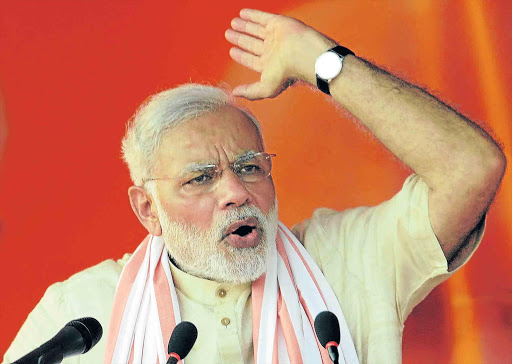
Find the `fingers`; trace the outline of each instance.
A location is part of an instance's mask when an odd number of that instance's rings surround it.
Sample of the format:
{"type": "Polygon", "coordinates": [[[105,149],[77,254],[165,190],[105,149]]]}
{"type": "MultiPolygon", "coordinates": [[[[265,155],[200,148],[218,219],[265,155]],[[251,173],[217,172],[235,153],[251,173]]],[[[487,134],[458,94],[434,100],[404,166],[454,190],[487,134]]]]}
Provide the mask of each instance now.
{"type": "Polygon", "coordinates": [[[234,30],[245,33],[251,35],[260,39],[264,39],[265,35],[265,28],[258,24],[239,18],[235,18],[231,21],[231,25],[234,30]]]}
{"type": "Polygon", "coordinates": [[[242,9],[240,12],[240,16],[242,19],[249,20],[255,23],[265,26],[270,19],[276,16],[275,15],[275,14],[268,13],[261,11],[253,9],[242,9]]]}
{"type": "Polygon", "coordinates": [[[261,55],[263,52],[263,42],[262,40],[249,35],[243,34],[229,28],[225,33],[225,38],[231,43],[239,47],[256,55],[261,55]]]}
{"type": "Polygon", "coordinates": [[[259,57],[238,48],[231,48],[229,52],[232,59],[237,62],[248,68],[260,73],[262,72],[262,69],[259,57]]]}
{"type": "Polygon", "coordinates": [[[268,74],[268,69],[272,70],[262,60],[263,55],[269,51],[264,48],[264,41],[267,35],[267,31],[266,26],[276,15],[252,9],[244,9],[240,11],[240,17],[234,18],[231,22],[232,29],[228,29],[225,34],[226,39],[236,47],[230,48],[230,55],[233,60],[250,69],[263,74],[260,81],[252,84],[241,85],[232,90],[235,96],[243,97],[250,100],[256,100],[276,96],[281,92],[280,85],[281,75],[274,77],[264,74],[264,69],[268,74]]]}

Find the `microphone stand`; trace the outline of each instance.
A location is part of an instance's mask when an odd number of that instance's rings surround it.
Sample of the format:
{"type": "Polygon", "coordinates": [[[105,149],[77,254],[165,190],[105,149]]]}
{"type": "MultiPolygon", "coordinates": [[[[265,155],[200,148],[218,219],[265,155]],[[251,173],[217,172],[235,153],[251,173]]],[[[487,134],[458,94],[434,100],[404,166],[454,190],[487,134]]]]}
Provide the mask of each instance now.
{"type": "MultiPolygon", "coordinates": [[[[339,358],[338,345],[334,346],[334,345],[330,346],[329,346],[326,348],[328,352],[329,356],[329,357],[333,363],[334,364],[339,364],[339,358]]],[[[343,356],[343,353],[342,354],[343,356]]]]}

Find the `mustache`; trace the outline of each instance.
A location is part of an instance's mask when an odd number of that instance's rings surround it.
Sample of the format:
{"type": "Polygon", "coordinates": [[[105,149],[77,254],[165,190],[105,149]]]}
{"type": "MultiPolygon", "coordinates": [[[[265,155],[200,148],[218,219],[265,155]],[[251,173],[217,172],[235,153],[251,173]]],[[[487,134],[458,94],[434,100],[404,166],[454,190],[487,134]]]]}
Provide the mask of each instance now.
{"type": "Polygon", "coordinates": [[[258,207],[252,206],[242,206],[235,209],[228,210],[222,217],[219,217],[215,224],[218,228],[219,236],[223,237],[222,236],[223,232],[232,224],[238,221],[243,220],[249,218],[255,218],[258,222],[258,228],[262,230],[265,229],[266,216],[262,212],[258,207]]]}

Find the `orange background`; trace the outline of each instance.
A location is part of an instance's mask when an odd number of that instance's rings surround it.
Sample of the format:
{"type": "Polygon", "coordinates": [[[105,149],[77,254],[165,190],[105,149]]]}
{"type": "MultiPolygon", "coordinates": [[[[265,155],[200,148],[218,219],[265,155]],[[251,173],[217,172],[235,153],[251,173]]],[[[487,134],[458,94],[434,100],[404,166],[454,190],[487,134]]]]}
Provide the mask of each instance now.
{"type": "MultiPolygon", "coordinates": [[[[130,184],[128,172],[120,160],[120,142],[127,119],[149,94],[185,82],[227,83],[232,86],[254,79],[258,76],[233,63],[228,56],[229,45],[224,39],[224,31],[242,6],[297,16],[360,55],[410,81],[424,87],[495,133],[511,162],[512,35],[512,6],[510,1],[318,1],[250,0],[245,2],[177,1],[0,1],[0,87],[6,121],[0,121],[0,283],[2,293],[0,315],[0,356],[4,353],[33,306],[39,301],[47,286],[104,259],[121,257],[123,253],[133,251],[145,234],[130,208],[126,191],[130,184]],[[5,124],[10,132],[5,143],[5,124]]],[[[378,142],[337,111],[327,98],[304,87],[294,87],[277,99],[248,103],[262,123],[267,150],[276,154],[274,177],[280,202],[280,219],[289,225],[308,217],[316,207],[324,206],[338,209],[378,203],[395,194],[410,171],[396,161],[378,142]]],[[[512,270],[512,174],[510,166],[490,212],[484,241],[470,263],[419,305],[407,321],[403,347],[405,363],[512,363],[512,270]]]]}

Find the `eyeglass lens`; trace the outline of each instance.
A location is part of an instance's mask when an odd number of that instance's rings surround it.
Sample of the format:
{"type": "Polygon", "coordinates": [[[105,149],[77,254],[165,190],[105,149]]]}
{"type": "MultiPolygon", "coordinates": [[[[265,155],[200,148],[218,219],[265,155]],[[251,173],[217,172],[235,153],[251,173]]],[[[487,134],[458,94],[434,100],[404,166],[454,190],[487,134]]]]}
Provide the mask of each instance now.
{"type": "MultiPolygon", "coordinates": [[[[262,180],[270,175],[272,166],[271,161],[271,156],[266,153],[258,153],[248,157],[244,157],[239,159],[234,162],[231,168],[241,181],[248,183],[252,183],[262,180]]],[[[191,172],[184,176],[182,186],[183,191],[189,194],[198,194],[208,192],[213,188],[220,178],[222,171],[217,165],[209,165],[199,170],[191,172]]]]}

